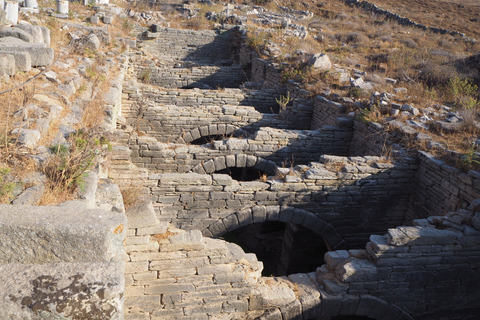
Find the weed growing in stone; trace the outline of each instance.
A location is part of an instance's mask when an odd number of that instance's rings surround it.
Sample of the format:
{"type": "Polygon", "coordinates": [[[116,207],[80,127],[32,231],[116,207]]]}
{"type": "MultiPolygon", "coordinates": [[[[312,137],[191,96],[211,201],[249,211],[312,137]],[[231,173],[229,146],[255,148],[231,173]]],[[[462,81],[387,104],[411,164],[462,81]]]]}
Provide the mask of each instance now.
{"type": "Polygon", "coordinates": [[[4,167],[0,168],[0,203],[9,203],[12,199],[12,191],[13,193],[15,187],[15,183],[13,182],[9,182],[8,180],[8,176],[11,171],[11,169],[7,167],[4,167]]]}

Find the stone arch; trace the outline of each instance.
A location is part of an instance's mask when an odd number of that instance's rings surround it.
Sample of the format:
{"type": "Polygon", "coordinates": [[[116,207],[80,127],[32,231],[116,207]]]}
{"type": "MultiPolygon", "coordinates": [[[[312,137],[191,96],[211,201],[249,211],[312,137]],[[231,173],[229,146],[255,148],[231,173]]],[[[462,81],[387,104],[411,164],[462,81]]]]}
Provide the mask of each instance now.
{"type": "Polygon", "coordinates": [[[276,221],[301,225],[313,231],[323,238],[329,250],[336,250],[345,249],[345,242],[342,237],[331,224],[321,219],[311,212],[305,210],[287,206],[256,206],[251,208],[247,208],[219,219],[204,229],[202,232],[204,236],[215,237],[221,236],[228,232],[232,231],[241,227],[256,223],[261,223],[267,221],[276,221]]]}
{"type": "Polygon", "coordinates": [[[239,127],[228,124],[210,124],[212,125],[207,125],[192,129],[188,132],[182,134],[177,141],[180,142],[189,143],[200,138],[205,137],[217,135],[231,135],[235,137],[239,137],[242,136],[246,137],[251,136],[249,132],[244,130],[239,127]]]}
{"type": "Polygon", "coordinates": [[[257,318],[258,320],[281,319],[283,314],[288,316],[282,319],[299,318],[310,320],[320,317],[325,318],[337,316],[365,316],[377,320],[391,319],[402,320],[415,320],[410,315],[401,308],[380,298],[368,294],[354,295],[345,294],[337,295],[331,295],[322,291],[320,295],[313,293],[308,294],[308,296],[303,296],[301,300],[296,300],[282,307],[268,310],[261,316],[257,318]]]}
{"type": "Polygon", "coordinates": [[[269,175],[274,175],[277,170],[277,165],[273,161],[267,160],[257,156],[242,154],[237,154],[233,155],[229,155],[217,157],[197,165],[190,171],[201,174],[211,174],[218,171],[228,168],[236,167],[241,168],[247,167],[262,171],[269,175]]]}

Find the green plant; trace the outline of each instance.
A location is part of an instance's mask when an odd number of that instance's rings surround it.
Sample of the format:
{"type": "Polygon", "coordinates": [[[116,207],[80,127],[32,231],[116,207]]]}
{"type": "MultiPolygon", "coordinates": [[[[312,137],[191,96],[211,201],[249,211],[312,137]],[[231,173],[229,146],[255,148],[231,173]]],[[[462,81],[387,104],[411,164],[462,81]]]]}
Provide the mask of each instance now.
{"type": "Polygon", "coordinates": [[[379,122],[381,118],[381,113],[379,109],[375,106],[372,106],[374,107],[362,109],[358,115],[357,116],[357,120],[358,120],[364,123],[373,122],[379,122]]]}
{"type": "Polygon", "coordinates": [[[145,69],[141,71],[138,77],[144,82],[147,83],[150,81],[152,74],[152,70],[150,69],[145,69]]]}
{"type": "Polygon", "coordinates": [[[70,138],[68,143],[53,145],[49,148],[53,153],[42,169],[51,184],[55,188],[59,188],[62,190],[72,190],[78,187],[82,188],[84,175],[93,165],[95,159],[102,151],[104,144],[106,150],[111,148],[110,143],[103,137],[100,138],[91,136],[86,132],[79,131],[78,133],[70,138]]]}
{"type": "Polygon", "coordinates": [[[301,81],[303,79],[303,75],[301,70],[294,69],[292,70],[283,70],[282,72],[282,76],[281,81],[285,84],[289,79],[301,81]]]}
{"type": "Polygon", "coordinates": [[[281,114],[285,111],[287,106],[293,99],[290,98],[290,92],[287,92],[287,96],[285,96],[281,95],[280,97],[275,99],[280,108],[279,113],[281,114]]]}
{"type": "Polygon", "coordinates": [[[476,143],[471,143],[471,144],[468,150],[462,155],[464,156],[459,159],[457,159],[457,167],[462,170],[468,171],[469,170],[479,170],[480,168],[480,154],[479,156],[480,149],[474,144],[476,143]]]}
{"type": "Polygon", "coordinates": [[[86,74],[88,78],[93,78],[97,76],[96,69],[94,68],[87,68],[86,70],[86,74]]]}
{"type": "Polygon", "coordinates": [[[450,92],[456,97],[460,95],[469,95],[471,96],[477,93],[478,89],[479,88],[468,79],[463,79],[463,80],[457,77],[454,78],[450,79],[449,79],[448,83],[450,92]]]}
{"type": "Polygon", "coordinates": [[[88,48],[85,48],[85,54],[83,54],[89,58],[95,58],[95,56],[97,52],[88,48]]]}
{"type": "Polygon", "coordinates": [[[0,203],[9,203],[12,199],[12,191],[13,193],[15,187],[15,183],[13,182],[7,182],[7,177],[11,170],[11,169],[7,167],[2,167],[4,168],[0,168],[0,203]]]}
{"type": "Polygon", "coordinates": [[[350,97],[357,98],[357,99],[361,97],[364,93],[364,90],[360,88],[352,86],[349,90],[347,95],[350,97]]]}
{"type": "Polygon", "coordinates": [[[248,33],[246,42],[249,47],[256,52],[259,53],[263,50],[265,46],[268,41],[272,36],[272,34],[267,32],[257,30],[253,30],[253,31],[248,33]]]}

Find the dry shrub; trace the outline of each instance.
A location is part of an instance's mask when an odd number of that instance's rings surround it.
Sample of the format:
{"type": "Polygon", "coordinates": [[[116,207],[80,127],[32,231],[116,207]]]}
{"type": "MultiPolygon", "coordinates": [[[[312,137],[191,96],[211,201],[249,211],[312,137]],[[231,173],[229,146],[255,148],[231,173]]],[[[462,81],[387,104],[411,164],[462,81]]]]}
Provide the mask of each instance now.
{"type": "Polygon", "coordinates": [[[105,117],[105,111],[103,106],[99,99],[94,99],[86,102],[84,109],[84,112],[82,118],[82,124],[87,128],[92,128],[97,126],[101,124],[105,117]]]}
{"type": "Polygon", "coordinates": [[[128,209],[142,202],[146,196],[145,187],[139,184],[130,183],[129,185],[120,186],[120,190],[123,198],[123,203],[125,207],[125,209],[128,209]]]}
{"type": "Polygon", "coordinates": [[[55,205],[66,201],[74,199],[73,194],[68,190],[64,189],[56,183],[49,181],[45,185],[45,190],[39,202],[39,206],[55,205]]]}

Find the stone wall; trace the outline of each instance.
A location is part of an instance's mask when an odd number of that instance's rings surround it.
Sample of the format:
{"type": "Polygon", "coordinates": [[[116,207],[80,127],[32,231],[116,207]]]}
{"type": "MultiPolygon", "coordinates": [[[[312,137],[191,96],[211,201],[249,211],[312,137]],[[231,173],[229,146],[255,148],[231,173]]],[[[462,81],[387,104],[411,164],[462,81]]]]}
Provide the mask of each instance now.
{"type": "Polygon", "coordinates": [[[166,88],[200,88],[205,89],[208,87],[215,89],[218,87],[223,88],[239,88],[246,80],[245,73],[241,66],[231,66],[227,67],[213,66],[181,66],[172,68],[157,66],[152,62],[148,63],[147,61],[143,60],[134,64],[136,78],[145,80],[150,84],[166,88]]]}
{"type": "Polygon", "coordinates": [[[350,150],[349,154],[354,156],[359,155],[370,155],[379,156],[387,153],[387,149],[392,143],[389,139],[388,135],[381,124],[373,122],[364,122],[357,120],[353,122],[353,133],[350,150]]]}
{"type": "Polygon", "coordinates": [[[157,33],[145,30],[142,40],[137,42],[137,46],[152,56],[160,58],[165,62],[192,61],[202,65],[218,65],[230,61],[231,52],[230,48],[233,42],[232,37],[235,30],[225,31],[218,31],[206,30],[200,31],[175,29],[169,28],[159,28],[157,33]]]}
{"type": "Polygon", "coordinates": [[[242,319],[249,308],[249,299],[254,290],[254,285],[260,276],[262,265],[256,258],[254,254],[245,254],[241,248],[234,244],[215,239],[204,238],[199,231],[185,231],[177,229],[168,229],[165,233],[153,235],[138,236],[134,238],[143,239],[147,243],[129,246],[128,256],[130,261],[126,263],[126,299],[125,303],[126,319],[210,319],[209,315],[222,315],[242,319]]]}
{"type": "Polygon", "coordinates": [[[445,34],[449,34],[455,36],[461,36],[464,38],[468,39],[464,34],[457,31],[448,30],[443,28],[427,26],[416,22],[406,17],[403,17],[397,14],[384,9],[380,8],[374,4],[367,1],[355,0],[344,0],[345,3],[350,5],[359,7],[366,10],[371,11],[373,14],[385,16],[387,19],[395,21],[404,26],[410,26],[424,30],[430,31],[436,33],[445,34]]]}
{"type": "Polygon", "coordinates": [[[321,96],[316,96],[314,100],[313,115],[311,122],[311,129],[316,129],[325,125],[339,126],[341,121],[346,115],[346,107],[340,103],[329,100],[321,96]]]}
{"type": "MultiPolygon", "coordinates": [[[[413,226],[389,229],[387,235],[372,235],[365,250],[335,251],[325,254],[326,264],[317,270],[317,279],[325,291],[339,298],[345,293],[351,296],[353,302],[359,303],[358,295],[368,294],[382,299],[399,307],[417,319],[475,319],[480,311],[480,290],[477,284],[480,279],[480,225],[478,206],[450,213],[446,216],[415,220],[413,226]]],[[[378,315],[373,319],[381,319],[388,308],[387,303],[383,303],[383,307],[377,307],[375,311],[378,315]]]]}
{"type": "Polygon", "coordinates": [[[471,170],[465,173],[453,167],[448,165],[444,162],[435,158],[430,154],[426,152],[419,152],[418,157],[420,161],[418,170],[415,177],[416,182],[411,194],[409,206],[409,220],[421,218],[425,218],[432,215],[444,215],[451,211],[462,208],[466,208],[469,205],[476,199],[480,198],[480,173],[476,171],[471,170]]]}
{"type": "Polygon", "coordinates": [[[200,127],[213,124],[234,126],[252,133],[262,127],[274,127],[287,128],[291,126],[273,113],[265,114],[277,106],[275,100],[277,96],[274,92],[266,91],[252,91],[245,93],[238,89],[229,89],[219,92],[198,89],[182,91],[156,89],[150,88],[142,91],[136,86],[124,88],[122,114],[126,118],[127,124],[156,138],[160,142],[181,142],[180,138],[185,134],[200,127]]]}
{"type": "MultiPolygon", "coordinates": [[[[228,138],[203,145],[167,144],[159,143],[154,137],[142,136],[130,140],[131,160],[136,166],[147,168],[152,173],[163,173],[174,172],[178,173],[189,172],[196,166],[218,157],[230,157],[239,154],[255,156],[272,161],[279,166],[286,163],[307,164],[312,161],[318,161],[323,154],[338,155],[347,155],[351,136],[351,130],[331,127],[319,130],[308,131],[267,128],[260,129],[248,138],[228,138]]],[[[214,126],[216,130],[212,132],[212,125],[202,127],[188,134],[188,140],[193,135],[192,139],[205,135],[222,134],[226,132],[218,133],[218,126],[214,126]]],[[[233,131],[228,134],[236,133],[233,131]]]]}
{"type": "MultiPolygon", "coordinates": [[[[256,181],[239,182],[224,174],[150,174],[149,179],[157,182],[151,189],[151,193],[155,198],[155,205],[159,220],[171,222],[176,226],[186,230],[197,229],[202,230],[218,222],[224,224],[234,220],[239,221],[238,214],[242,209],[263,206],[291,206],[309,211],[314,214],[319,221],[330,223],[343,238],[348,247],[357,248],[364,245],[370,234],[384,233],[387,228],[401,225],[405,219],[405,214],[416,165],[411,163],[385,163],[382,159],[374,157],[359,158],[333,157],[321,157],[325,163],[313,163],[309,166],[298,166],[299,171],[286,169],[282,177],[269,178],[266,182],[256,181]]],[[[274,164],[254,156],[237,155],[230,158],[218,158],[205,162],[203,166],[205,172],[211,172],[209,166],[218,169],[226,167],[229,161],[264,170],[274,164]]],[[[288,218],[294,219],[290,211],[288,218]]]]}
{"type": "Polygon", "coordinates": [[[32,319],[59,318],[78,319],[82,318],[97,319],[123,319],[124,271],[124,249],[123,245],[126,235],[126,217],[121,213],[95,209],[85,209],[84,204],[77,202],[73,202],[54,207],[41,207],[0,205],[0,318],[5,319],[32,319]]]}

